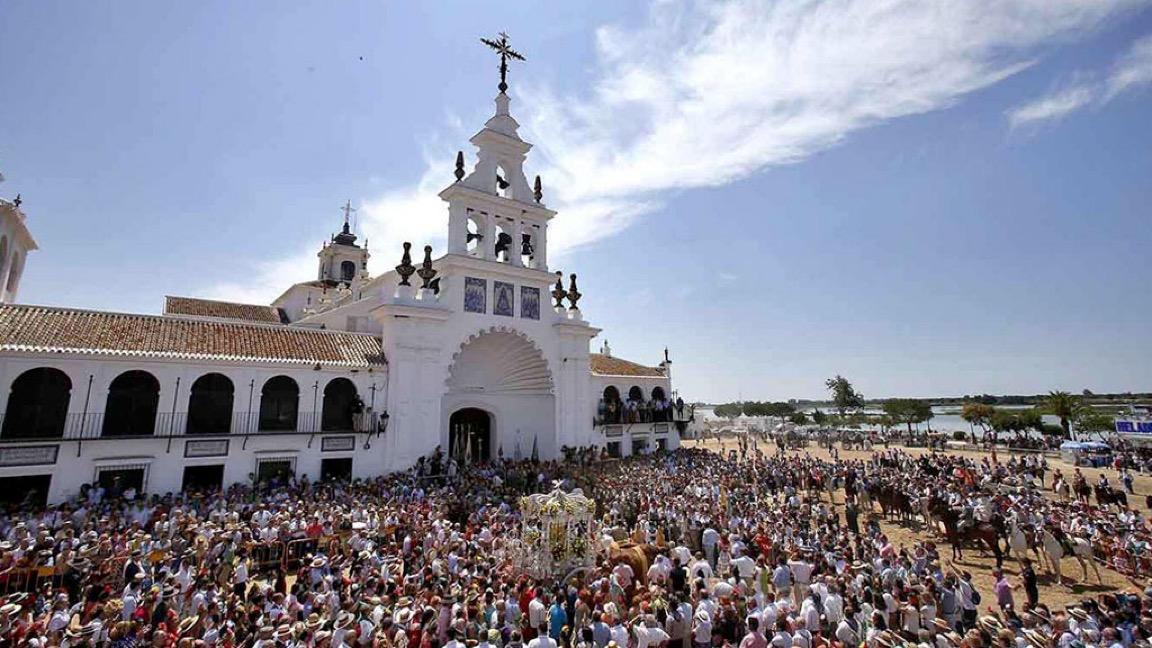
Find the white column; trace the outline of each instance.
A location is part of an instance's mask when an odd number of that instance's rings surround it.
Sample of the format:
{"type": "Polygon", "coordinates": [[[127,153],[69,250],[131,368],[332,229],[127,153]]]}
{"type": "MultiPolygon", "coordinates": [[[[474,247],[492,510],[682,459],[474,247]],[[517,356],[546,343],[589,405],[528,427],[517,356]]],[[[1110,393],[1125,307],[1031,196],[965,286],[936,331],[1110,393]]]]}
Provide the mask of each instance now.
{"type": "Polygon", "coordinates": [[[457,203],[452,203],[449,207],[449,231],[448,252],[454,254],[466,254],[467,250],[467,210],[464,205],[457,203]]]}
{"type": "Polygon", "coordinates": [[[548,271],[547,258],[547,222],[542,222],[538,228],[536,241],[534,241],[535,247],[535,267],[540,270],[548,271]]]}
{"type": "Polygon", "coordinates": [[[484,218],[483,225],[483,239],[479,242],[483,247],[483,253],[482,258],[489,260],[495,260],[496,230],[495,220],[496,216],[493,214],[489,214],[484,218]]]}

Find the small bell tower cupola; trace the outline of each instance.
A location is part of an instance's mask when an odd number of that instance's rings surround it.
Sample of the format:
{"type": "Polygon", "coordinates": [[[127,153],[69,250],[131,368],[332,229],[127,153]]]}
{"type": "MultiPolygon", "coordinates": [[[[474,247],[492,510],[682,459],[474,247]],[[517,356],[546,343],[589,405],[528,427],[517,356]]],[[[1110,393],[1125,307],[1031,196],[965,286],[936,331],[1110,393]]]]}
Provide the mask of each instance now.
{"type": "Polygon", "coordinates": [[[366,276],[369,255],[366,243],[363,247],[356,243],[358,237],[351,231],[350,216],[356,211],[348,201],[341,209],[344,213],[344,219],[341,231],[331,237],[330,241],[323,243],[318,255],[318,280],[333,286],[344,284],[351,287],[360,283],[366,276]]]}
{"type": "Polygon", "coordinates": [[[524,168],[531,145],[518,135],[519,123],[511,116],[507,82],[508,60],[523,61],[524,57],[510,47],[507,35],[501,33],[498,39],[481,39],[483,43],[496,51],[500,58],[500,76],[499,93],[495,99],[495,113],[470,141],[476,148],[476,161],[471,171],[466,171],[464,151],[456,155],[455,182],[440,193],[441,198],[449,203],[449,253],[547,271],[547,224],[555,213],[544,206],[542,181],[538,175],[530,184],[524,168]]]}

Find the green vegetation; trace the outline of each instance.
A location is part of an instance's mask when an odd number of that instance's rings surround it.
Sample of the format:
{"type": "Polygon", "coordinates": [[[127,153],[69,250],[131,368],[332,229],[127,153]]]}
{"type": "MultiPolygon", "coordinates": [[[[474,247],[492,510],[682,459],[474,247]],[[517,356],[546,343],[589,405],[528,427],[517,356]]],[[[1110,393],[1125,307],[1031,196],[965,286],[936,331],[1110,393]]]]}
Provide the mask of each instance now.
{"type": "Polygon", "coordinates": [[[1039,407],[1042,411],[1058,417],[1063,435],[1066,439],[1071,439],[1071,421],[1076,418],[1083,407],[1082,399],[1064,391],[1051,391],[1039,407]]]}
{"type": "Polygon", "coordinates": [[[911,433],[913,425],[928,421],[934,416],[929,402],[916,399],[907,399],[897,398],[884,401],[883,408],[886,416],[894,423],[906,425],[909,433],[911,433]]]}
{"type": "Polygon", "coordinates": [[[847,412],[861,410],[865,404],[865,397],[855,390],[852,384],[845,378],[838,374],[833,378],[827,379],[825,383],[826,387],[832,394],[831,404],[842,419],[847,412]]]}

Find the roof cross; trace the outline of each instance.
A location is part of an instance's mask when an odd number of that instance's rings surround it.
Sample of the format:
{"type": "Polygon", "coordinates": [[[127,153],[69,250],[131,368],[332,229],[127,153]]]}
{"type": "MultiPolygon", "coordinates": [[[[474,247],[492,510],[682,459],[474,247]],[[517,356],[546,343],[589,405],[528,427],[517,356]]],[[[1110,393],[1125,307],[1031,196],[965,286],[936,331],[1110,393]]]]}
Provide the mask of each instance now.
{"type": "Polygon", "coordinates": [[[501,93],[505,93],[508,87],[506,81],[506,77],[508,69],[507,63],[508,59],[525,61],[524,57],[509,46],[509,36],[504,32],[499,32],[499,40],[480,38],[482,42],[497,52],[500,56],[500,79],[499,89],[501,93]]]}
{"type": "Polygon", "coordinates": [[[341,209],[344,213],[344,218],[345,224],[348,224],[350,218],[350,214],[359,210],[350,206],[350,200],[348,200],[345,205],[341,209]]]}

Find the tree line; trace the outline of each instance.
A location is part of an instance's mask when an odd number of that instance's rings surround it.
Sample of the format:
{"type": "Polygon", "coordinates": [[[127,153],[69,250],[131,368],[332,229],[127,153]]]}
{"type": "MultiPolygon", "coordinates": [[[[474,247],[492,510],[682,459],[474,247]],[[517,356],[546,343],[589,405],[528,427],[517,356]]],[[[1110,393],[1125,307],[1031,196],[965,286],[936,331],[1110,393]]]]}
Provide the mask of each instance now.
{"type": "MultiPolygon", "coordinates": [[[[784,402],[743,401],[718,405],[713,409],[716,416],[732,419],[740,416],[773,418],[782,422],[789,421],[798,425],[812,424],[854,428],[869,424],[885,431],[902,427],[911,433],[913,426],[930,422],[934,416],[931,399],[897,398],[869,401],[843,376],[837,375],[824,381],[831,398],[828,402],[835,413],[827,414],[818,409],[805,413],[794,401],[784,402]],[[870,403],[880,405],[882,413],[864,413],[865,406],[870,403]]],[[[1024,433],[1033,431],[1046,435],[1074,439],[1078,435],[1102,435],[1114,429],[1112,415],[1088,405],[1089,396],[1072,394],[1065,391],[1052,391],[1042,397],[1030,408],[1002,408],[982,400],[969,401],[962,406],[961,417],[974,428],[979,428],[986,434],[1024,433]],[[1058,417],[1059,425],[1046,424],[1042,418],[1046,414],[1058,417]]]]}

